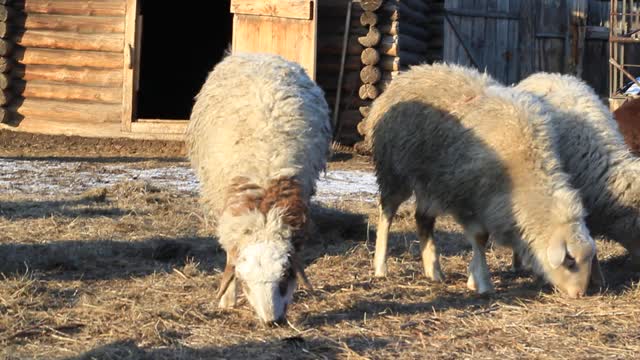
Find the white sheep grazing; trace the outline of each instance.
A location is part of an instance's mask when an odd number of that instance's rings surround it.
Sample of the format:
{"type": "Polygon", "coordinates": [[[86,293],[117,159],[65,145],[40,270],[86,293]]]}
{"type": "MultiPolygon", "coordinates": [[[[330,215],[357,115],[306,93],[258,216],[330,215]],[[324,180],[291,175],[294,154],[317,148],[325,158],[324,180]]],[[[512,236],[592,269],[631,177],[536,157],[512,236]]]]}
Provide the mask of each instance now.
{"type": "Polygon", "coordinates": [[[234,54],[223,59],[211,72],[196,99],[187,133],[189,156],[200,182],[202,198],[207,213],[214,221],[219,242],[227,254],[227,260],[218,295],[222,309],[236,305],[236,282],[240,280],[247,298],[261,320],[269,324],[283,321],[297,281],[309,286],[298,253],[307,235],[309,201],[315,190],[315,182],[325,166],[331,139],[331,127],[323,92],[307,75],[299,65],[275,55],[259,54],[234,54]]]}
{"type": "Polygon", "coordinates": [[[610,112],[590,87],[576,77],[565,75],[545,73],[537,73],[521,81],[516,88],[539,96],[555,110],[552,117],[554,135],[564,171],[569,174],[572,185],[579,190],[588,213],[587,224],[593,235],[603,235],[622,244],[629,251],[632,263],[636,266],[640,266],[640,159],[631,154],[610,112]]]}
{"type": "Polygon", "coordinates": [[[415,214],[425,274],[435,280],[442,280],[442,274],[433,237],[433,229],[436,217],[445,213],[453,215],[462,226],[473,250],[468,287],[480,293],[492,292],[493,288],[485,256],[485,245],[490,233],[506,241],[554,286],[571,297],[578,297],[586,292],[596,251],[594,242],[585,226],[582,206],[577,192],[570,187],[566,175],[562,172],[548,134],[548,118],[540,101],[536,98],[499,85],[494,80],[471,69],[453,65],[440,64],[415,66],[395,79],[380,97],[376,99],[366,120],[367,138],[371,142],[380,192],[380,218],[378,226],[374,264],[376,276],[385,276],[388,233],[398,206],[415,192],[417,202],[415,214]]]}

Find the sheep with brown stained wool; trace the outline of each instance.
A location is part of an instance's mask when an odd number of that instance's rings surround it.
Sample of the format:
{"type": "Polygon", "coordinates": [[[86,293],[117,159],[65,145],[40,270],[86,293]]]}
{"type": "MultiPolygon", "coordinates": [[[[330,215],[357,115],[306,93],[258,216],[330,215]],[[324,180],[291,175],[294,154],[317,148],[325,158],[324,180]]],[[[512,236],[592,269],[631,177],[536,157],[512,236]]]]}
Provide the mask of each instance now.
{"type": "Polygon", "coordinates": [[[211,72],[196,99],[187,133],[187,141],[190,160],[200,182],[201,198],[207,215],[213,222],[219,242],[228,255],[218,294],[220,308],[235,307],[238,284],[242,288],[250,304],[263,322],[270,324],[284,322],[288,305],[298,282],[310,287],[300,256],[302,246],[309,234],[309,206],[319,174],[325,167],[331,139],[331,127],[328,107],[322,90],[313,82],[299,65],[275,55],[259,54],[236,54],[225,57],[211,72]]]}

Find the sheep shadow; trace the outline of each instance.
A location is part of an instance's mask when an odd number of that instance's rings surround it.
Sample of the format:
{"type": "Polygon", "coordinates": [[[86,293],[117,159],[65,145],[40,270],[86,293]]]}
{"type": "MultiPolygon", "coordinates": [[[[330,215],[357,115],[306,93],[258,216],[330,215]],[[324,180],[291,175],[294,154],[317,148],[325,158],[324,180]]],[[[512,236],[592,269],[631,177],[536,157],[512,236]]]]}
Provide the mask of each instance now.
{"type": "MultiPolygon", "coordinates": [[[[350,337],[337,341],[333,341],[317,338],[306,338],[302,336],[292,336],[279,339],[272,339],[265,341],[248,341],[232,345],[203,347],[197,349],[182,345],[175,345],[153,349],[140,348],[133,340],[120,340],[91,350],[77,356],[65,358],[67,360],[114,359],[124,358],[133,360],[162,359],[258,359],[335,359],[347,355],[344,344],[351,350],[350,355],[354,352],[358,352],[382,348],[388,345],[391,341],[385,338],[365,339],[358,337],[350,337]]],[[[166,334],[170,341],[174,342],[178,339],[171,339],[172,334],[166,334]]]]}
{"type": "MultiPolygon", "coordinates": [[[[399,294],[391,287],[386,289],[382,292],[342,308],[337,308],[327,312],[306,314],[301,321],[307,327],[324,326],[333,326],[346,321],[362,321],[365,316],[369,319],[373,319],[377,316],[383,316],[387,315],[396,316],[406,315],[417,316],[450,310],[464,310],[458,317],[464,317],[492,312],[494,304],[498,301],[502,304],[517,304],[523,299],[532,299],[539,297],[540,291],[551,292],[552,288],[537,281],[532,284],[527,284],[509,288],[503,291],[489,295],[478,295],[468,291],[440,293],[431,301],[421,302],[405,301],[396,299],[399,294]]],[[[410,290],[412,298],[428,297],[432,292],[428,285],[423,288],[410,290]]],[[[402,296],[409,295],[405,289],[402,296]]]]}
{"type": "Polygon", "coordinates": [[[224,254],[212,238],[195,236],[180,238],[153,238],[140,241],[96,240],[62,240],[33,244],[0,244],[0,274],[7,276],[19,276],[27,271],[38,274],[38,278],[45,280],[69,281],[76,280],[98,280],[127,279],[146,276],[155,273],[167,273],[189,261],[198,262],[204,271],[212,272],[224,266],[224,254]]]}
{"type": "Polygon", "coordinates": [[[608,258],[604,261],[599,262],[606,282],[605,292],[611,294],[620,295],[629,290],[629,288],[640,281],[640,269],[633,267],[628,261],[630,255],[626,254],[608,258]]]}
{"type": "Polygon", "coordinates": [[[106,196],[106,192],[64,200],[55,200],[33,201],[26,200],[14,201],[0,200],[0,217],[10,220],[44,218],[54,216],[73,218],[108,217],[113,218],[124,216],[128,214],[128,212],[116,207],[110,206],[106,196]]]}

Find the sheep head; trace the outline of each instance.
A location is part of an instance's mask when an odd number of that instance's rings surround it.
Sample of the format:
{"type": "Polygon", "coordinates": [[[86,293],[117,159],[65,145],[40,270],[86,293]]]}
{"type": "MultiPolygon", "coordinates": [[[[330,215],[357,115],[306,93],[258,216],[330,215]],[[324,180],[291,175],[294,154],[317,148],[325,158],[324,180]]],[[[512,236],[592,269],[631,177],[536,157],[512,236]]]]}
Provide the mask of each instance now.
{"type": "Polygon", "coordinates": [[[307,207],[298,181],[290,177],[282,177],[271,180],[264,188],[249,182],[249,178],[234,178],[229,189],[223,219],[219,232],[226,237],[225,243],[235,244],[228,254],[228,262],[223,275],[218,296],[222,296],[233,281],[238,280],[249,302],[263,322],[269,324],[281,323],[285,320],[287,307],[292,302],[293,292],[299,282],[310,290],[311,286],[304,272],[304,266],[298,254],[307,235],[307,207]]]}
{"type": "Polygon", "coordinates": [[[563,293],[572,298],[577,298],[585,295],[590,282],[602,286],[604,283],[596,255],[596,249],[595,244],[583,222],[573,222],[559,225],[554,229],[545,250],[538,259],[541,263],[542,271],[549,282],[563,293]]]}

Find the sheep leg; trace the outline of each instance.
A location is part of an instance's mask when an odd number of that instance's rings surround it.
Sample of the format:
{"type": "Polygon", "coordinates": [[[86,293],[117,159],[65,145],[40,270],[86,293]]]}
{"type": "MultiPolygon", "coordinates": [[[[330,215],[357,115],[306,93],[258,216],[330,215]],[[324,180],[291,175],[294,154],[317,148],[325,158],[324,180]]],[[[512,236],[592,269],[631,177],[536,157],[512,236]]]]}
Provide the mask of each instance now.
{"type": "Polygon", "coordinates": [[[512,260],[511,271],[514,272],[519,272],[523,270],[523,266],[522,261],[519,256],[517,252],[514,250],[513,249],[512,260]]]}
{"type": "Polygon", "coordinates": [[[418,206],[415,213],[415,217],[417,228],[418,237],[420,241],[421,254],[425,276],[433,281],[440,282],[444,281],[444,275],[441,269],[438,252],[433,234],[435,218],[428,215],[418,206]]]}
{"type": "Polygon", "coordinates": [[[381,196],[379,210],[379,219],[376,237],[376,245],[374,259],[374,275],[377,277],[383,277],[387,275],[387,267],[386,263],[387,257],[387,248],[389,232],[393,219],[400,205],[405,200],[398,196],[391,196],[389,197],[381,196]]]}
{"type": "Polygon", "coordinates": [[[467,286],[470,290],[473,290],[480,294],[489,293],[494,291],[486,259],[485,248],[488,241],[488,233],[484,232],[467,232],[466,236],[469,242],[471,243],[473,251],[473,256],[469,268],[469,276],[467,286]]]}
{"type": "Polygon", "coordinates": [[[219,303],[219,308],[225,309],[229,309],[235,307],[237,298],[237,288],[236,286],[237,280],[234,278],[230,283],[228,287],[224,293],[220,298],[219,303]]]}

